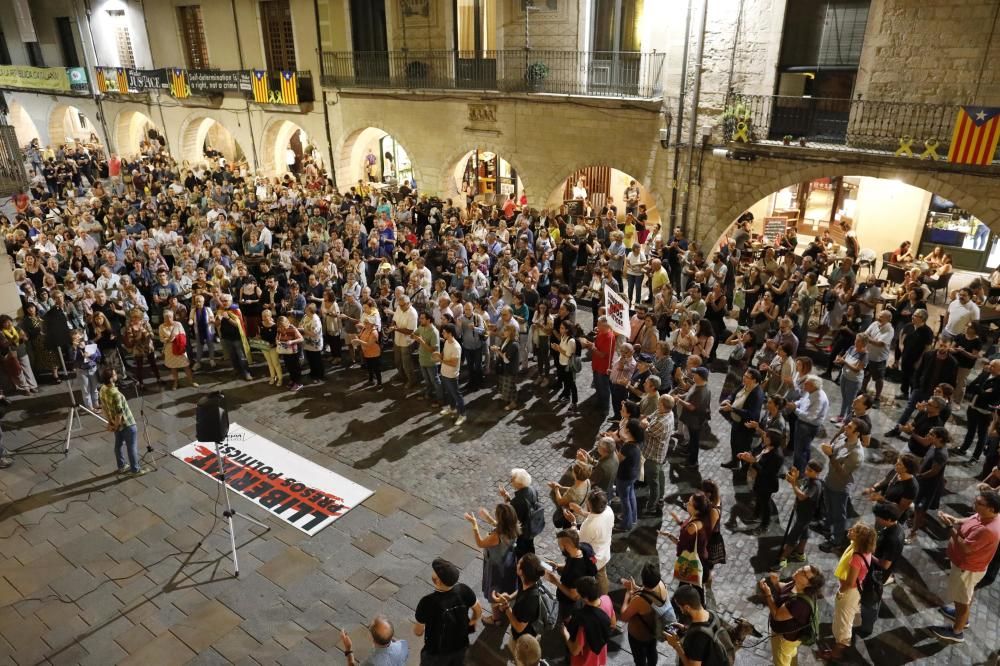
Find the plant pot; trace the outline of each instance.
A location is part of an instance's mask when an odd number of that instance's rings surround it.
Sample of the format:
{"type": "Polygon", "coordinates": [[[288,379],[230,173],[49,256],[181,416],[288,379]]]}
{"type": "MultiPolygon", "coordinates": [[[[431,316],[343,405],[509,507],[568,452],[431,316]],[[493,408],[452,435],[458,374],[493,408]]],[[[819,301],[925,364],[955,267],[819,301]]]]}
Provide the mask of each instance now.
{"type": "Polygon", "coordinates": [[[540,92],[544,90],[544,79],[539,78],[527,79],[527,87],[528,91],[533,92],[540,92]]]}
{"type": "Polygon", "coordinates": [[[806,147],[807,143],[807,141],[806,137],[800,137],[799,141],[799,145],[803,147],[806,147]]]}

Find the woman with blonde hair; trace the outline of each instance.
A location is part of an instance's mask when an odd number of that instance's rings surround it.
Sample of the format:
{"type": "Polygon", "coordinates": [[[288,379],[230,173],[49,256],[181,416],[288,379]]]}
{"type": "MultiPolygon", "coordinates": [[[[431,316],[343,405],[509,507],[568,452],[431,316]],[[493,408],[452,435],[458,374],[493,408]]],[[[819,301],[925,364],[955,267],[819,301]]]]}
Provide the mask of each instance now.
{"type": "Polygon", "coordinates": [[[835,599],[832,631],[835,642],[832,648],[824,649],[819,656],[826,660],[838,660],[844,651],[849,648],[852,642],[853,622],[860,609],[861,589],[869,572],[877,538],[874,528],[862,522],[858,522],[847,533],[850,544],[841,557],[835,573],[839,583],[839,588],[835,599]]]}
{"type": "Polygon", "coordinates": [[[259,333],[261,344],[259,348],[267,363],[270,379],[269,383],[275,386],[281,386],[283,375],[277,345],[277,324],[270,309],[265,308],[261,314],[262,318],[259,333]]]}
{"type": "Polygon", "coordinates": [[[90,339],[96,343],[101,354],[100,369],[113,369],[121,379],[126,377],[124,365],[120,352],[120,337],[103,312],[98,311],[93,314],[90,327],[90,339]]]}
{"type": "Polygon", "coordinates": [[[166,308],[162,313],[163,321],[158,330],[159,337],[164,346],[164,363],[171,372],[173,382],[172,389],[178,389],[178,371],[183,368],[192,387],[199,387],[199,383],[195,383],[186,350],[187,337],[183,325],[174,319],[174,312],[166,308]]]}
{"type": "Polygon", "coordinates": [[[141,391],[143,383],[143,375],[144,363],[148,363],[158,384],[163,384],[160,376],[154,353],[153,338],[153,332],[150,324],[143,316],[143,311],[139,309],[132,309],[129,314],[129,320],[122,330],[123,346],[132,357],[136,368],[136,378],[141,391]]]}

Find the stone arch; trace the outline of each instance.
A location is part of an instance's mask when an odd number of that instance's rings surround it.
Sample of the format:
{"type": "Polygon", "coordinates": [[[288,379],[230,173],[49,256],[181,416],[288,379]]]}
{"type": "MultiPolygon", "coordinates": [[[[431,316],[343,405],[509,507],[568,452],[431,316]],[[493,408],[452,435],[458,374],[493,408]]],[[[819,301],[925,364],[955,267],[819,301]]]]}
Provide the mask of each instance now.
{"type": "Polygon", "coordinates": [[[69,143],[76,139],[88,141],[91,133],[99,137],[100,133],[89,117],[77,107],[67,104],[57,104],[51,109],[48,120],[49,136],[49,143],[54,146],[69,143]]]}
{"type": "MultiPolygon", "coordinates": [[[[950,174],[929,171],[864,164],[833,163],[812,165],[805,167],[787,169],[759,181],[733,197],[730,204],[720,203],[717,215],[705,210],[699,210],[701,218],[709,217],[713,220],[711,226],[696,228],[695,239],[703,243],[711,238],[713,248],[735,219],[743,212],[759,200],[790,185],[825,177],[864,176],[875,178],[897,180],[915,187],[936,193],[960,204],[964,201],[980,201],[963,186],[954,182],[955,178],[950,174]]],[[[973,206],[968,209],[993,229],[1000,229],[1000,214],[990,206],[973,206]]],[[[725,169],[719,178],[725,179],[725,169]]]]}
{"type": "Polygon", "coordinates": [[[344,183],[343,187],[348,188],[365,177],[362,161],[364,157],[362,153],[366,138],[370,137],[377,133],[391,136],[404,148],[411,159],[413,173],[420,189],[424,190],[427,186],[425,178],[425,165],[413,155],[410,149],[412,145],[405,137],[405,133],[401,134],[395,130],[391,124],[380,122],[355,128],[349,132],[344,133],[334,150],[335,167],[338,183],[344,183]]]}
{"type": "Polygon", "coordinates": [[[149,115],[144,110],[124,109],[117,114],[114,125],[115,146],[119,154],[125,156],[133,156],[139,152],[141,142],[147,138],[146,129],[151,126],[162,132],[162,128],[158,128],[149,115]]]}
{"type": "Polygon", "coordinates": [[[14,128],[16,137],[19,145],[23,147],[30,143],[33,139],[38,139],[40,144],[44,144],[43,139],[36,124],[27,111],[18,101],[11,99],[9,105],[9,119],[11,124],[14,128]]]}
{"type": "Polygon", "coordinates": [[[538,197],[536,186],[541,179],[533,176],[522,168],[523,164],[526,160],[514,150],[489,141],[472,138],[465,138],[458,149],[449,156],[442,164],[436,183],[440,189],[435,193],[443,199],[456,197],[460,192],[458,183],[455,177],[456,170],[460,162],[466,158],[472,151],[479,150],[492,152],[501,157],[509,163],[517,173],[525,192],[528,193],[529,202],[538,197]]]}
{"type": "Polygon", "coordinates": [[[271,120],[265,128],[261,141],[261,169],[265,174],[281,175],[288,171],[285,155],[285,151],[290,141],[296,132],[306,133],[305,129],[293,121],[279,117],[271,120]]]}
{"type": "MultiPolygon", "coordinates": [[[[586,160],[578,162],[571,168],[567,170],[560,170],[552,175],[546,182],[541,191],[544,198],[541,202],[543,206],[550,198],[552,193],[563,186],[566,180],[573,174],[585,168],[597,166],[606,166],[636,180],[645,194],[647,209],[651,202],[661,221],[667,213],[663,207],[663,202],[657,189],[651,186],[647,179],[643,177],[644,170],[639,159],[635,158],[629,158],[623,163],[613,163],[603,158],[596,158],[590,161],[586,160]]],[[[624,208],[621,199],[621,192],[614,192],[610,193],[616,198],[616,202],[622,215],[624,214],[624,208]]]]}
{"type": "Polygon", "coordinates": [[[216,147],[230,163],[247,156],[235,136],[225,125],[222,121],[212,115],[196,113],[185,119],[181,126],[179,133],[179,154],[181,161],[193,165],[206,162],[203,150],[206,139],[212,136],[218,143],[216,147]]]}

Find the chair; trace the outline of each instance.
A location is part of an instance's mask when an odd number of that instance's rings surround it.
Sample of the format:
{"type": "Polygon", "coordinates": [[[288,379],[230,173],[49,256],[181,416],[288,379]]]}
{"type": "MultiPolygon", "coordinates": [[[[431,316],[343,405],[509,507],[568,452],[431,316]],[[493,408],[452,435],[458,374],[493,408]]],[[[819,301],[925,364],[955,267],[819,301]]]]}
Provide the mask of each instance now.
{"type": "Polygon", "coordinates": [[[948,286],[954,273],[950,272],[939,278],[934,283],[926,285],[931,289],[931,298],[933,302],[936,302],[936,296],[938,292],[943,290],[946,296],[948,292],[948,286]]]}
{"type": "Polygon", "coordinates": [[[860,250],[857,259],[858,270],[857,268],[858,277],[860,278],[860,272],[862,268],[867,268],[870,273],[874,272],[874,266],[877,256],[874,250],[868,248],[860,250]]]}
{"type": "Polygon", "coordinates": [[[882,264],[879,273],[879,277],[883,272],[887,272],[887,268],[891,262],[892,252],[882,252],[882,264]]]}
{"type": "Polygon", "coordinates": [[[889,263],[882,266],[886,271],[886,281],[893,284],[902,284],[905,278],[906,270],[901,266],[889,263]]]}

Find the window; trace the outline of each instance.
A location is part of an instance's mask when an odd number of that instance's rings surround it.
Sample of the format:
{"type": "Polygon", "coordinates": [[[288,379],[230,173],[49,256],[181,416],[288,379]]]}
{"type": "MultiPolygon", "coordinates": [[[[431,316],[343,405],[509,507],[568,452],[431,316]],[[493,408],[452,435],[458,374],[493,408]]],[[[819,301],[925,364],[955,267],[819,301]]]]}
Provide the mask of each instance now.
{"type": "Polygon", "coordinates": [[[640,51],[639,18],[642,14],[643,0],[593,0],[592,51],[640,51]]]}
{"type": "Polygon", "coordinates": [[[115,32],[116,43],[120,67],[129,68],[135,68],[135,59],[129,32],[126,26],[121,25],[116,27],[115,32]]]}
{"type": "MultiPolygon", "coordinates": [[[[485,53],[496,49],[497,17],[496,0],[456,0],[455,6],[456,14],[456,39],[458,47],[458,51],[467,54],[475,54],[475,57],[494,57],[485,53]]],[[[471,57],[467,55],[462,57],[471,57]]]]}
{"type": "Polygon", "coordinates": [[[178,6],[178,19],[183,43],[187,66],[192,69],[206,69],[210,67],[201,9],[201,5],[178,6]]]}
{"type": "Polygon", "coordinates": [[[267,69],[272,71],[287,70],[296,70],[296,62],[293,29],[289,4],[289,0],[263,0],[260,4],[260,15],[261,25],[267,69]]]}
{"type": "Polygon", "coordinates": [[[71,17],[56,17],[55,19],[57,36],[62,56],[63,65],[67,67],[76,67],[80,66],[73,33],[73,23],[71,17]]]}
{"type": "Polygon", "coordinates": [[[34,41],[30,42],[25,42],[25,46],[27,53],[29,65],[35,67],[44,67],[45,65],[43,56],[38,42],[34,41]]]}

